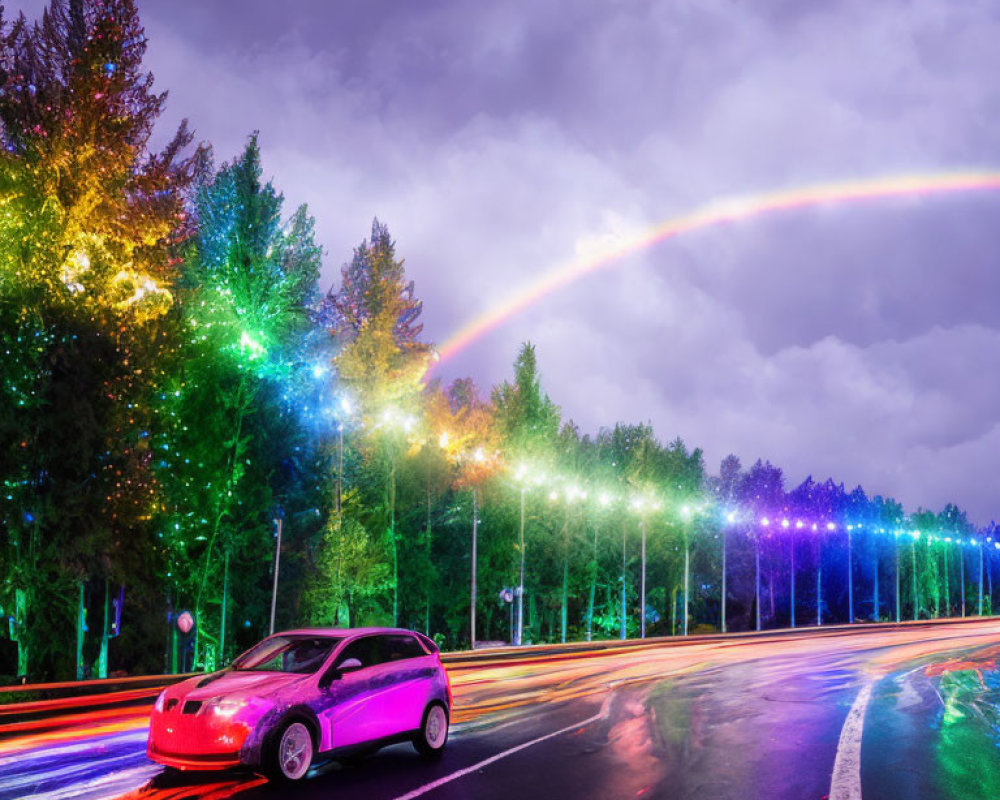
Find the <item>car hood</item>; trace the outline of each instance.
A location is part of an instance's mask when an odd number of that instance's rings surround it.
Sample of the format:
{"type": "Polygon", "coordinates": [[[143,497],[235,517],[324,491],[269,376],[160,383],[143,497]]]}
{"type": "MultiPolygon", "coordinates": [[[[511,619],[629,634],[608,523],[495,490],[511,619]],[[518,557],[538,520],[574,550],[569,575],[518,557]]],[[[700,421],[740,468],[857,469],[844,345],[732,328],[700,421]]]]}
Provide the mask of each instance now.
{"type": "Polygon", "coordinates": [[[239,671],[227,671],[191,679],[178,685],[173,692],[168,692],[168,696],[183,698],[187,700],[206,700],[224,695],[237,698],[248,697],[264,697],[278,691],[307,680],[309,675],[269,672],[239,671]]]}

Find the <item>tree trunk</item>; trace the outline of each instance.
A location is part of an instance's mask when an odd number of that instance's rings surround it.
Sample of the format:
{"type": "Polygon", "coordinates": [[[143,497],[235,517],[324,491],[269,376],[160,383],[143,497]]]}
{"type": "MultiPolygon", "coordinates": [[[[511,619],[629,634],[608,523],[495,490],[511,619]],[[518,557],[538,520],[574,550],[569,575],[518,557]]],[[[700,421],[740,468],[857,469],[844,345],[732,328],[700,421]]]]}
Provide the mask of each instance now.
{"type": "Polygon", "coordinates": [[[790,541],[790,574],[791,578],[790,595],[790,627],[795,628],[795,569],[795,561],[794,536],[790,541]]]}
{"type": "Polygon", "coordinates": [[[567,636],[568,606],[568,571],[569,549],[569,505],[567,501],[564,515],[563,536],[563,544],[564,562],[561,613],[561,642],[565,644],[567,636]]]}
{"type": "Polygon", "coordinates": [[[228,513],[229,507],[229,500],[235,487],[235,468],[242,455],[242,451],[240,441],[242,437],[242,426],[246,416],[248,401],[246,394],[246,374],[242,372],[234,406],[238,410],[234,426],[233,446],[230,451],[227,467],[226,489],[221,493],[213,522],[213,529],[205,552],[203,573],[196,598],[193,658],[192,668],[195,669],[199,658],[200,632],[202,625],[202,601],[207,582],[214,546],[220,530],[222,522],[228,513]]]}
{"type": "Polygon", "coordinates": [[[950,617],[951,613],[950,598],[950,576],[949,553],[948,543],[946,543],[944,547],[944,560],[945,566],[944,570],[945,584],[945,616],[950,617]]]}
{"type": "Polygon", "coordinates": [[[395,475],[396,471],[395,452],[390,455],[390,471],[388,485],[388,501],[390,516],[389,536],[392,550],[393,572],[393,626],[398,628],[398,616],[399,610],[398,606],[399,588],[398,553],[395,531],[395,504],[396,494],[395,475]]]}
{"type": "MultiPolygon", "coordinates": [[[[428,483],[426,494],[426,553],[428,565],[432,565],[432,526],[431,503],[431,491],[430,486],[428,483]]],[[[426,589],[425,635],[430,637],[431,593],[430,581],[426,589]]]]}
{"type": "Polygon", "coordinates": [[[478,506],[478,494],[477,489],[473,486],[473,513],[472,536],[471,569],[470,614],[470,632],[471,648],[475,649],[476,633],[476,616],[477,594],[476,576],[477,556],[477,528],[478,506]]]}
{"type": "Polygon", "coordinates": [[[671,603],[671,635],[676,637],[677,607],[677,594],[678,588],[675,583],[670,591],[671,603]]]}
{"type": "Polygon", "coordinates": [[[593,563],[591,574],[591,582],[588,607],[587,622],[587,642],[592,641],[592,629],[596,587],[596,580],[598,569],[598,529],[595,525],[594,534],[594,540],[593,563]]]}
{"type": "Polygon", "coordinates": [[[878,623],[880,618],[879,597],[879,562],[877,545],[875,545],[875,553],[873,575],[874,573],[873,598],[873,621],[878,623]]]}
{"type": "Polygon", "coordinates": [[[690,548],[689,535],[685,534],[685,539],[684,585],[683,629],[684,635],[687,636],[689,631],[689,612],[690,574],[690,548]]]}
{"type": "Polygon", "coordinates": [[[848,546],[847,555],[848,598],[849,611],[848,616],[848,623],[852,625],[855,621],[853,603],[853,579],[852,540],[851,531],[847,532],[847,542],[848,546]]]}
{"type": "Polygon", "coordinates": [[[756,630],[761,631],[761,613],[760,568],[760,544],[759,535],[755,539],[755,600],[756,622],[756,630]]]}

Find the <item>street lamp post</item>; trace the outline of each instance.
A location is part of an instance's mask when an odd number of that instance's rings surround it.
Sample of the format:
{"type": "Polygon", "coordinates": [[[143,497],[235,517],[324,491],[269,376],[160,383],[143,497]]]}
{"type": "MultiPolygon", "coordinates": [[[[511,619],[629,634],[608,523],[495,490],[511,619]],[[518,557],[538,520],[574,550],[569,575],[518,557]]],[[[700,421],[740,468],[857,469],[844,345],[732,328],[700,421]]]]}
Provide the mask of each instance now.
{"type": "Polygon", "coordinates": [[[627,579],[626,573],[627,565],[627,553],[626,549],[627,537],[627,526],[623,519],[622,530],[622,563],[621,586],[621,621],[620,638],[624,641],[627,637],[627,597],[626,593],[627,579]]]}
{"type": "Polygon", "coordinates": [[[984,573],[983,548],[981,540],[978,544],[979,554],[979,564],[980,568],[979,583],[978,614],[981,618],[983,614],[983,595],[984,573]]]}
{"type": "MultiPolygon", "coordinates": [[[[519,557],[519,581],[517,591],[517,623],[514,644],[518,646],[523,644],[524,593],[525,571],[525,513],[526,493],[528,488],[527,484],[529,477],[527,468],[521,464],[515,474],[515,480],[517,481],[520,495],[519,557]]],[[[541,481],[540,476],[533,476],[536,483],[541,481]]]]}
{"type": "Polygon", "coordinates": [[[689,601],[690,579],[690,523],[691,511],[688,506],[682,506],[681,511],[685,519],[684,530],[684,595],[682,627],[684,636],[687,636],[689,631],[689,601]]]}
{"type": "Polygon", "coordinates": [[[961,597],[961,615],[964,619],[966,615],[966,596],[964,572],[965,557],[964,542],[959,538],[960,552],[960,575],[961,597]]]}
{"type": "MultiPolygon", "coordinates": [[[[599,524],[595,520],[594,527],[593,572],[591,576],[591,582],[587,621],[588,619],[586,637],[588,642],[592,640],[592,627],[596,588],[598,569],[598,544],[599,524]]],[[[609,505],[609,499],[607,495],[601,494],[599,498],[600,505],[605,508],[609,505]]]]}
{"type": "MultiPolygon", "coordinates": [[[[761,596],[760,573],[760,541],[761,533],[758,528],[755,538],[755,595],[756,617],[756,630],[761,631],[761,596]]],[[[769,519],[765,516],[760,522],[761,527],[769,527],[769,519]]]]}
{"type": "MultiPolygon", "coordinates": [[[[473,482],[472,489],[472,541],[470,595],[470,620],[471,648],[475,649],[476,633],[477,580],[477,552],[478,530],[478,486],[473,482]]],[[[472,452],[471,459],[476,464],[481,465],[486,462],[486,454],[481,447],[472,452]]]]}
{"type": "Polygon", "coordinates": [[[849,618],[847,623],[854,624],[853,596],[853,580],[852,557],[852,533],[853,525],[846,526],[847,534],[847,561],[848,583],[849,618]]]}
{"type": "Polygon", "coordinates": [[[478,508],[478,494],[477,487],[473,486],[472,493],[473,500],[472,511],[472,540],[471,563],[470,616],[471,648],[475,650],[476,632],[477,574],[477,540],[478,508]]]}
{"type": "Polygon", "coordinates": [[[518,595],[518,617],[515,644],[519,646],[522,644],[523,631],[523,604],[524,588],[525,566],[525,543],[524,539],[525,527],[525,497],[526,487],[522,485],[520,489],[520,524],[519,547],[520,561],[518,595]]]}
{"type": "Polygon", "coordinates": [[[947,618],[951,616],[951,579],[949,573],[951,568],[948,563],[948,543],[945,539],[945,545],[942,549],[944,550],[944,614],[947,618]]]}
{"type": "Polygon", "coordinates": [[[896,618],[896,622],[900,621],[902,617],[902,613],[899,607],[899,537],[897,534],[896,539],[896,618]]]}
{"type": "Polygon", "coordinates": [[[567,641],[568,618],[568,573],[570,546],[569,538],[570,534],[570,506],[577,500],[586,500],[587,492],[571,486],[564,492],[565,502],[563,532],[563,577],[561,619],[561,640],[563,644],[567,641]]]}
{"type": "Polygon", "coordinates": [[[279,574],[282,525],[282,516],[279,514],[274,521],[277,527],[274,574],[269,629],[269,635],[274,633],[275,621],[276,600],[279,574]]]}
{"type": "Polygon", "coordinates": [[[727,513],[726,520],[727,524],[722,526],[721,569],[721,592],[720,615],[720,631],[726,633],[726,606],[727,584],[727,543],[728,525],[736,523],[736,513],[732,511],[727,513]]]}
{"type": "Polygon", "coordinates": [[[644,518],[640,517],[641,543],[641,587],[640,610],[640,638],[645,639],[646,617],[646,605],[645,601],[646,593],[646,530],[644,518]]]}
{"type": "Polygon", "coordinates": [[[879,585],[879,553],[878,540],[873,538],[871,539],[874,556],[873,571],[873,621],[877,623],[880,618],[879,585]]]}
{"type": "MultiPolygon", "coordinates": [[[[790,539],[790,577],[791,581],[790,592],[790,628],[796,628],[795,611],[795,592],[796,586],[795,563],[795,539],[793,533],[790,539]]],[[[796,527],[801,528],[801,522],[797,522],[796,527]]]]}

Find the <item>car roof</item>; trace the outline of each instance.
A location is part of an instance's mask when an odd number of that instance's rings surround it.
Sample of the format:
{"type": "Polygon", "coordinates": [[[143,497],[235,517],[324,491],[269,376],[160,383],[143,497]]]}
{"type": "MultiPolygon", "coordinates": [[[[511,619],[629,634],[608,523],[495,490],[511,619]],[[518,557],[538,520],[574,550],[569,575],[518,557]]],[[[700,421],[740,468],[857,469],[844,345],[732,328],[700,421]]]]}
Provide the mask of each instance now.
{"type": "Polygon", "coordinates": [[[414,635],[413,631],[404,629],[383,627],[331,628],[303,628],[278,632],[273,635],[304,635],[337,637],[342,638],[350,636],[378,634],[401,634],[414,635]]]}

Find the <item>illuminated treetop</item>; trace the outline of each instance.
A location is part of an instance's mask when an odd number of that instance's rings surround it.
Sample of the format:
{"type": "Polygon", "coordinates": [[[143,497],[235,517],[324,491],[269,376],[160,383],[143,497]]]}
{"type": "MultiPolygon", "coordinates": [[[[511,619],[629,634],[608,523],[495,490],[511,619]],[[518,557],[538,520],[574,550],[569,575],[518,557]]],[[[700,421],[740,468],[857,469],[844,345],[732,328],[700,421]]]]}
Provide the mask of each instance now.
{"type": "Polygon", "coordinates": [[[165,94],[152,93],[152,76],[141,68],[146,42],[133,0],[54,0],[39,23],[29,25],[22,14],[10,27],[0,20],[0,138],[6,157],[20,159],[28,174],[16,196],[31,191],[40,202],[24,227],[20,241],[25,250],[45,248],[46,258],[21,260],[27,265],[15,277],[19,283],[44,286],[49,303],[61,301],[90,315],[127,313],[138,322],[162,314],[171,303],[170,288],[175,273],[166,246],[183,233],[183,191],[189,180],[191,161],[180,154],[192,139],[183,123],[162,153],[150,153],[148,146],[153,127],[165,101],[165,94]],[[48,222],[48,236],[33,235],[32,221],[48,222]]]}

